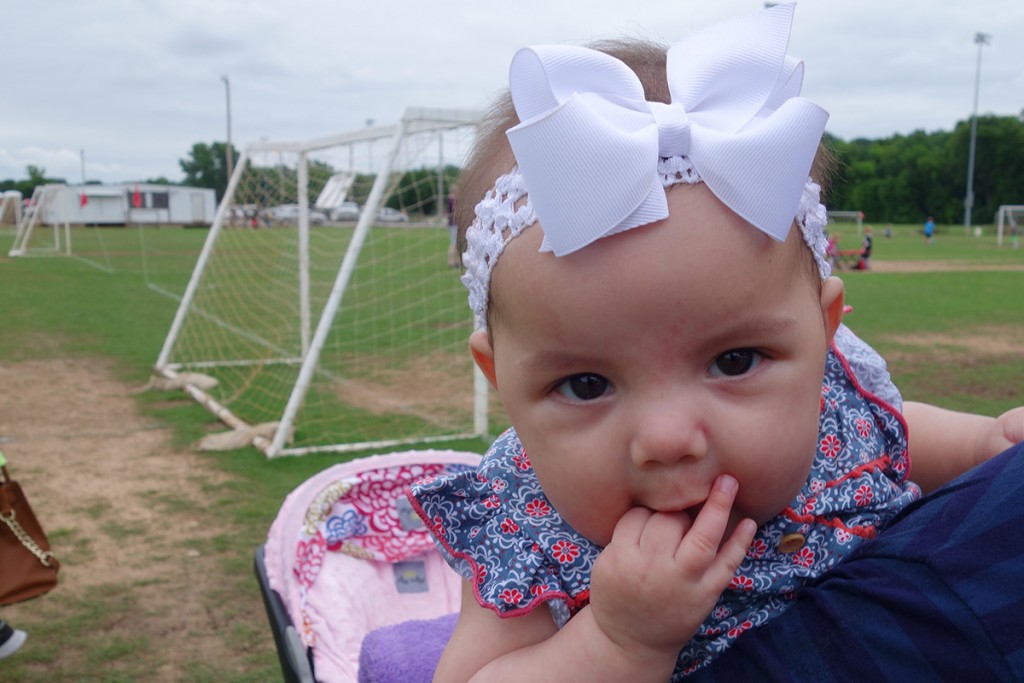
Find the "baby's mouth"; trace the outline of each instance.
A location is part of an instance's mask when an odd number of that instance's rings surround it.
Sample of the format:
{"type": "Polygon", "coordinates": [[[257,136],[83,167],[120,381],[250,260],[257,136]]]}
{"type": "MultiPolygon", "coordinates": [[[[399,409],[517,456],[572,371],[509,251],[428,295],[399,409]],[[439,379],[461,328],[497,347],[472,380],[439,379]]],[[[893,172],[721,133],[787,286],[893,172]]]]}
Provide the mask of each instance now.
{"type": "Polygon", "coordinates": [[[684,512],[690,517],[691,521],[695,520],[704,506],[705,502],[703,501],[699,503],[691,506],[685,509],[684,512]]]}
{"type": "Polygon", "coordinates": [[[686,514],[693,521],[704,507],[706,500],[695,503],[689,504],[685,502],[678,503],[672,502],[667,502],[663,504],[654,504],[639,502],[634,504],[650,509],[655,512],[670,514],[686,514]]]}

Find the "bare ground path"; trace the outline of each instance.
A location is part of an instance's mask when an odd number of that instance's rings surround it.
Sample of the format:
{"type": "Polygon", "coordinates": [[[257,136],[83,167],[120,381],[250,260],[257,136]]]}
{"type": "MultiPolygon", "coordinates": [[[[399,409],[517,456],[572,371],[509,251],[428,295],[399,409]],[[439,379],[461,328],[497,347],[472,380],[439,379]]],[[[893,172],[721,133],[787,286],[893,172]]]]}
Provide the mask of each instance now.
{"type": "Polygon", "coordinates": [[[1024,270],[1024,264],[974,264],[952,261],[889,261],[872,259],[871,271],[887,273],[891,272],[904,273],[933,272],[982,271],[1019,271],[1024,270]]]}
{"type": "Polygon", "coordinates": [[[192,680],[197,668],[239,674],[247,669],[238,641],[258,644],[254,648],[272,647],[260,603],[223,605],[223,595],[237,591],[238,578],[226,575],[216,539],[230,530],[212,504],[228,478],[201,455],[172,448],[169,430],[139,415],[132,388],[114,379],[111,362],[86,359],[52,359],[0,364],[0,444],[13,475],[21,483],[63,564],[58,588],[43,597],[0,609],[1,617],[30,631],[28,644],[17,656],[25,662],[36,658],[38,672],[73,673],[100,648],[127,648],[126,656],[111,658],[127,680],[167,681],[192,680]],[[82,626],[82,644],[70,647],[46,641],[45,617],[66,619],[69,612],[87,615],[82,626]]]}

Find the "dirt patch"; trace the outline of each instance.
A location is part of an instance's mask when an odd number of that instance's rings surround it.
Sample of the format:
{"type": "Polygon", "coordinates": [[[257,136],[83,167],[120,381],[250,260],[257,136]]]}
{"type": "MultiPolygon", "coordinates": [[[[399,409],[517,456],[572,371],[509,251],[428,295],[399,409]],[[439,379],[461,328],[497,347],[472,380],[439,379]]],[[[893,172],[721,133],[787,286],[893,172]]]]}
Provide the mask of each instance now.
{"type": "MultiPolygon", "coordinates": [[[[158,664],[146,679],[158,682],[180,680],[182,662],[229,662],[232,657],[222,632],[228,627],[206,600],[226,579],[210,546],[212,539],[226,528],[209,523],[213,515],[202,503],[227,476],[211,467],[200,454],[172,449],[168,430],[138,414],[132,388],[114,380],[111,363],[86,359],[53,359],[0,365],[0,440],[13,476],[20,481],[63,564],[58,588],[44,597],[2,609],[4,618],[17,625],[31,624],[33,615],[113,594],[121,598],[104,603],[104,611],[121,610],[119,614],[104,613],[92,626],[126,642],[148,642],[154,647],[158,664]]],[[[75,671],[75,658],[89,654],[58,646],[51,668],[75,671]]]]}
{"type": "Polygon", "coordinates": [[[911,362],[923,356],[928,364],[947,363],[951,361],[962,362],[971,358],[984,357],[1017,356],[1024,350],[1024,344],[1021,340],[1021,327],[1012,326],[975,328],[962,332],[938,333],[923,333],[919,332],[909,335],[881,336],[880,341],[908,350],[903,351],[897,350],[885,352],[887,359],[911,362]]]}
{"type": "MultiPolygon", "coordinates": [[[[349,378],[336,380],[336,393],[340,400],[376,414],[390,415],[399,414],[414,416],[443,429],[465,427],[472,413],[472,394],[466,390],[471,383],[466,357],[442,352],[414,359],[401,368],[391,368],[379,371],[371,377],[364,379],[349,378]]],[[[365,364],[371,367],[375,366],[372,361],[365,364]]],[[[383,360],[379,365],[387,366],[383,360]]]]}
{"type": "MultiPolygon", "coordinates": [[[[1008,325],[983,327],[944,333],[915,333],[911,335],[881,337],[877,340],[886,346],[884,354],[891,370],[901,375],[897,382],[905,397],[941,404],[948,398],[961,405],[965,401],[969,404],[999,402],[1007,407],[1019,405],[1022,401],[1021,387],[1024,380],[1019,360],[1024,346],[1021,341],[1024,327],[1008,325]]],[[[969,408],[986,412],[996,408],[969,408]]]]}
{"type": "Polygon", "coordinates": [[[871,270],[875,272],[890,273],[948,272],[973,271],[1019,271],[1024,270],[1024,264],[974,264],[952,261],[888,261],[873,259],[871,265],[871,270]]]}

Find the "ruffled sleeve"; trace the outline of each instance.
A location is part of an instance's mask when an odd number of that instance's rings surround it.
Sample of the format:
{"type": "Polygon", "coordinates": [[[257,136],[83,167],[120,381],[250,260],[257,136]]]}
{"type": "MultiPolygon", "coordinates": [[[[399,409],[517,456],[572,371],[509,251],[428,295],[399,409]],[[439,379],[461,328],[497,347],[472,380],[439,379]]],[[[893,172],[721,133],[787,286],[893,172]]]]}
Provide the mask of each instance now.
{"type": "Polygon", "coordinates": [[[858,337],[846,325],[841,324],[837,330],[834,340],[835,345],[845,358],[856,380],[864,390],[882,400],[897,411],[902,411],[902,397],[897,387],[893,384],[884,359],[870,346],[858,337]]]}
{"type": "Polygon", "coordinates": [[[591,569],[601,549],[567,525],[545,496],[514,429],[509,429],[494,442],[475,472],[422,480],[410,487],[409,496],[415,509],[433,535],[441,552],[453,568],[472,583],[478,603],[503,617],[518,616],[532,611],[537,605],[547,602],[560,627],[588,601],[591,569]]]}

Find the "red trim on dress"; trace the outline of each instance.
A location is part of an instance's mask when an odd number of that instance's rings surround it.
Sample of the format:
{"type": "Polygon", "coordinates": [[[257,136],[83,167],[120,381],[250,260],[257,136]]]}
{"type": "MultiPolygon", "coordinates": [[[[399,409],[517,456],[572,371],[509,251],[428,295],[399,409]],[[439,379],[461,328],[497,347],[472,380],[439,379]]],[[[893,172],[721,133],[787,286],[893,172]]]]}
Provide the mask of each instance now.
{"type": "Polygon", "coordinates": [[[404,491],[414,510],[437,541],[451,557],[466,563],[471,568],[472,576],[471,584],[477,603],[493,612],[500,618],[512,618],[529,614],[542,604],[553,599],[561,600],[566,604],[571,614],[575,614],[580,609],[588,604],[590,589],[583,590],[576,598],[562,591],[551,590],[540,593],[532,593],[533,599],[525,605],[508,611],[502,611],[496,606],[486,601],[480,594],[479,586],[483,581],[479,579],[486,572],[474,559],[464,552],[457,551],[448,543],[444,533],[443,525],[434,524],[413,494],[410,486],[406,486],[404,491]]]}

